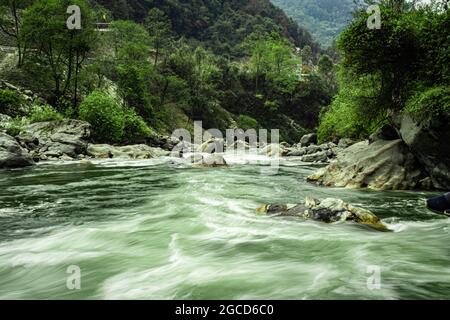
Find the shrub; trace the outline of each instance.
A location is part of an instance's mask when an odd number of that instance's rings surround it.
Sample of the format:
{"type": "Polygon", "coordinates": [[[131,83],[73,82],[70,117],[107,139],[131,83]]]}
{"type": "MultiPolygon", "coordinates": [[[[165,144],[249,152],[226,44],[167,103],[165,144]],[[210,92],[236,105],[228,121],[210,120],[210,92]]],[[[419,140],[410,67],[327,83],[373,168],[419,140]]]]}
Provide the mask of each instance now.
{"type": "Polygon", "coordinates": [[[7,124],[6,129],[6,133],[9,135],[14,137],[15,136],[19,135],[23,129],[23,128],[29,124],[29,120],[27,118],[23,117],[17,117],[15,118],[14,118],[7,124]]]}
{"type": "Polygon", "coordinates": [[[249,116],[244,115],[240,115],[237,120],[238,127],[243,130],[256,129],[260,128],[259,127],[259,124],[257,120],[249,116]]]}
{"type": "Polygon", "coordinates": [[[148,127],[148,126],[142,117],[138,115],[134,109],[128,108],[124,110],[124,134],[123,139],[128,140],[132,140],[135,138],[148,138],[156,134],[148,127]]]}
{"type": "Polygon", "coordinates": [[[124,128],[125,124],[124,117],[124,111],[117,101],[115,99],[108,95],[99,91],[94,91],[81,103],[79,113],[80,120],[81,119],[88,122],[92,125],[93,131],[93,138],[100,142],[120,142],[124,134],[124,128]]]}
{"type": "Polygon", "coordinates": [[[450,115],[450,88],[442,86],[437,86],[415,94],[412,98],[407,101],[404,111],[405,111],[412,116],[417,120],[422,120],[429,116],[433,116],[450,115]]]}
{"type": "Polygon", "coordinates": [[[24,103],[24,99],[23,98],[18,92],[10,90],[0,90],[0,113],[8,115],[12,117],[16,117],[17,116],[22,115],[21,109],[24,103]]]}
{"type": "Polygon", "coordinates": [[[55,121],[62,120],[64,117],[59,113],[51,106],[47,105],[41,105],[43,106],[36,105],[38,106],[34,106],[29,117],[30,123],[42,122],[51,121],[55,121]]]}

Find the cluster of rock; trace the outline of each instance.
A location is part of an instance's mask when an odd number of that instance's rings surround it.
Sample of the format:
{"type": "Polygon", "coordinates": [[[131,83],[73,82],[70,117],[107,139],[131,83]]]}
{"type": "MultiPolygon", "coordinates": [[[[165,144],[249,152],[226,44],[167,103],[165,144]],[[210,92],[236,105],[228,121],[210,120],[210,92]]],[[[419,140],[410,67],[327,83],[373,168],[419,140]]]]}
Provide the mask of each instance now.
{"type": "Polygon", "coordinates": [[[309,163],[328,163],[336,158],[337,154],[342,150],[350,146],[356,142],[350,139],[341,139],[338,144],[331,142],[318,145],[318,140],[316,134],[313,133],[303,136],[300,143],[287,148],[287,157],[300,157],[301,161],[309,163]]]}
{"type": "Polygon", "coordinates": [[[329,165],[310,176],[308,180],[326,186],[358,188],[370,188],[380,190],[442,189],[446,190],[450,189],[450,132],[447,128],[449,120],[434,118],[418,123],[408,116],[404,114],[398,121],[397,126],[384,126],[372,135],[368,141],[358,143],[338,153],[337,158],[329,165]]]}
{"type": "Polygon", "coordinates": [[[329,198],[322,200],[323,201],[307,197],[304,203],[293,205],[276,204],[264,205],[257,209],[257,213],[283,217],[296,217],[304,219],[318,221],[328,223],[336,223],[350,221],[368,226],[378,230],[387,231],[387,227],[383,224],[378,216],[366,209],[356,207],[339,199],[329,198]]]}
{"type": "Polygon", "coordinates": [[[69,160],[79,158],[84,158],[87,153],[88,142],[91,132],[91,127],[87,122],[76,120],[63,120],[57,121],[36,123],[26,126],[16,138],[21,146],[29,151],[35,161],[46,160],[54,160],[58,159],[69,160]]]}
{"type": "Polygon", "coordinates": [[[4,132],[0,132],[0,168],[19,168],[33,165],[37,162],[42,161],[50,161],[61,160],[66,161],[97,158],[98,159],[149,159],[162,156],[167,156],[171,153],[158,147],[154,148],[147,145],[114,146],[103,144],[93,144],[89,143],[91,135],[91,127],[89,123],[77,120],[63,120],[58,121],[34,123],[25,127],[18,136],[14,137],[10,136],[4,132]]]}

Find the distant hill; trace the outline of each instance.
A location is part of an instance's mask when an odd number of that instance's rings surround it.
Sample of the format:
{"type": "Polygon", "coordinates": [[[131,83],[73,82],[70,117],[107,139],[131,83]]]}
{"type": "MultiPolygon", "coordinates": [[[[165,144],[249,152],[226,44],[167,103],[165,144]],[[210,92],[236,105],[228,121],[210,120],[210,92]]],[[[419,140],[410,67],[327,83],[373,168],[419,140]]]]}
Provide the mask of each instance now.
{"type": "Polygon", "coordinates": [[[197,40],[203,43],[217,54],[225,54],[233,56],[239,55],[239,46],[248,35],[255,31],[261,30],[270,31],[279,30],[298,47],[311,46],[315,53],[321,52],[320,45],[313,41],[312,35],[305,29],[299,26],[280,9],[267,0],[142,0],[92,0],[109,9],[116,19],[129,19],[139,22],[144,20],[149,10],[156,7],[165,12],[171,19],[174,30],[178,35],[197,40]]]}
{"type": "Polygon", "coordinates": [[[300,26],[305,28],[312,33],[314,37],[322,46],[326,47],[330,45],[335,37],[339,34],[350,21],[352,17],[351,13],[355,7],[354,0],[270,0],[277,6],[285,11],[287,15],[294,19],[300,26]]]}

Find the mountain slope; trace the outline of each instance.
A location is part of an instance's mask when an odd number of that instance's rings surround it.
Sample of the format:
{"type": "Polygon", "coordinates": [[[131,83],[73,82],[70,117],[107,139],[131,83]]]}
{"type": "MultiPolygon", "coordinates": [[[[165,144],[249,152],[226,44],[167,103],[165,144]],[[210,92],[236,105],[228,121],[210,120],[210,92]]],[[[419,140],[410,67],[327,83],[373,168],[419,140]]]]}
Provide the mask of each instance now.
{"type": "Polygon", "coordinates": [[[280,9],[272,4],[269,0],[133,0],[94,0],[99,4],[110,10],[116,19],[130,19],[140,22],[144,20],[149,10],[156,7],[162,10],[168,15],[172,22],[174,30],[178,35],[197,40],[202,42],[216,53],[234,56],[240,56],[239,46],[246,37],[253,32],[259,30],[270,31],[280,31],[298,47],[311,46],[315,53],[320,52],[320,46],[314,42],[312,36],[307,30],[300,27],[280,9]]]}
{"type": "Polygon", "coordinates": [[[329,46],[337,35],[342,31],[352,18],[351,13],[355,7],[354,0],[271,0],[274,4],[282,9],[301,26],[305,28],[311,32],[316,40],[323,46],[329,46]]]}

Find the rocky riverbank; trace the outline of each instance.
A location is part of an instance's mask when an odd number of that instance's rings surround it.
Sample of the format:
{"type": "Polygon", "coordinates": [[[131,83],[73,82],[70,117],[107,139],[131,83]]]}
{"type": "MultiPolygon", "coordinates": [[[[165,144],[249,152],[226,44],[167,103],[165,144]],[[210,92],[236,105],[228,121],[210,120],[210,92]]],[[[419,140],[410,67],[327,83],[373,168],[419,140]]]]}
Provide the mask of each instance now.
{"type": "MultiPolygon", "coordinates": [[[[270,157],[295,157],[306,163],[329,164],[309,177],[308,181],[331,187],[366,188],[381,190],[450,189],[450,147],[444,141],[450,141],[450,133],[445,130],[445,122],[433,120],[418,124],[407,116],[398,119],[398,128],[394,126],[386,126],[381,128],[371,136],[369,140],[356,143],[348,139],[343,139],[336,143],[330,142],[319,145],[315,134],[305,135],[298,144],[292,145],[285,143],[278,144],[258,145],[258,154],[270,157]]],[[[0,130],[0,168],[12,168],[30,166],[37,162],[62,160],[66,161],[88,159],[148,159],[166,156],[184,157],[197,166],[223,166],[222,156],[220,163],[210,163],[211,156],[207,160],[204,154],[220,154],[225,151],[238,149],[245,150],[252,148],[247,142],[237,141],[228,147],[223,139],[212,138],[198,146],[168,137],[155,137],[147,144],[120,146],[93,143],[91,139],[91,127],[89,123],[77,120],[64,120],[59,121],[35,123],[27,126],[15,137],[10,136],[0,130]]],[[[5,127],[4,123],[11,120],[0,115],[1,127],[5,127]]]]}
{"type": "Polygon", "coordinates": [[[450,190],[450,144],[450,133],[447,129],[448,120],[431,118],[421,122],[416,122],[410,117],[405,115],[397,118],[394,126],[384,126],[372,135],[368,141],[358,143],[339,153],[336,160],[329,165],[310,176],[307,180],[326,186],[357,188],[370,188],[380,190],[408,190],[423,189],[427,190],[436,189],[450,190]]]}

